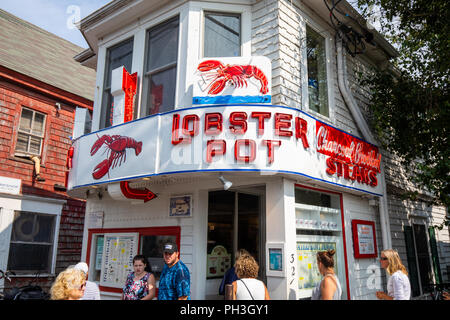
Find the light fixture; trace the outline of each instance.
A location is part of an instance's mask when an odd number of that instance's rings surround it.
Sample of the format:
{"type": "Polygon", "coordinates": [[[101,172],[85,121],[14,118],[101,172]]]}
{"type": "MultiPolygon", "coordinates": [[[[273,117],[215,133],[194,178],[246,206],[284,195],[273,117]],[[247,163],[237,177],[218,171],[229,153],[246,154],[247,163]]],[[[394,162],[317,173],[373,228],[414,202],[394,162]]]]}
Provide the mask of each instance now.
{"type": "Polygon", "coordinates": [[[224,190],[228,190],[232,185],[232,182],[231,182],[227,180],[221,175],[220,177],[219,175],[219,179],[224,185],[224,190]]]}

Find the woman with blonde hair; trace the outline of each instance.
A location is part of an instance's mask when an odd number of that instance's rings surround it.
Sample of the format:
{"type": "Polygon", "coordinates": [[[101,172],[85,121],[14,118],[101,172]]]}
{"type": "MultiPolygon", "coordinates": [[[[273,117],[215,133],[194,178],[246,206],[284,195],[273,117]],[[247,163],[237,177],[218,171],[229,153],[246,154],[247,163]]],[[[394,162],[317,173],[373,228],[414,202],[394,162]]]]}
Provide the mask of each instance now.
{"type": "Polygon", "coordinates": [[[390,277],[388,281],[387,288],[388,293],[380,291],[376,292],[377,299],[388,300],[410,300],[411,289],[410,284],[408,277],[408,273],[405,267],[402,263],[397,251],[391,249],[387,249],[382,251],[380,257],[380,263],[382,268],[386,270],[390,277]]]}
{"type": "Polygon", "coordinates": [[[313,290],[311,300],[340,300],[342,292],[342,288],[334,270],[334,258],[335,250],[330,250],[324,251],[317,252],[317,260],[318,268],[320,273],[323,277],[320,283],[313,290]]]}
{"type": "Polygon", "coordinates": [[[270,300],[267,288],[263,282],[257,279],[259,268],[258,264],[254,258],[249,254],[241,254],[235,263],[235,272],[239,279],[232,283],[233,289],[233,300],[270,300]]]}
{"type": "Polygon", "coordinates": [[[85,289],[86,283],[86,276],[84,272],[80,270],[72,268],[68,268],[60,273],[57,277],[50,290],[51,296],[51,300],[79,300],[83,297],[85,289]]]}

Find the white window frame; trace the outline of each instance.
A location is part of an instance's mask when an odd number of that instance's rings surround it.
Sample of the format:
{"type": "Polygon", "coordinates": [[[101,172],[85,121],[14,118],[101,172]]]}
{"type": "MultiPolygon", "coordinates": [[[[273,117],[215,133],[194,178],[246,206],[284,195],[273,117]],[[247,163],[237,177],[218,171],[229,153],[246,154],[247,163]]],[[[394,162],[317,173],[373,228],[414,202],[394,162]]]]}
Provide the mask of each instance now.
{"type": "Polygon", "coordinates": [[[16,143],[14,153],[17,156],[23,156],[27,157],[32,156],[41,156],[44,143],[46,128],[47,114],[32,109],[24,106],[21,109],[19,124],[17,128],[16,143]],[[21,131],[20,127],[20,123],[22,119],[22,113],[24,109],[28,110],[28,111],[32,112],[33,116],[32,116],[30,132],[21,131]],[[42,131],[42,135],[33,134],[33,127],[35,116],[36,114],[40,114],[44,116],[42,131]],[[27,151],[17,150],[17,144],[19,137],[19,133],[29,136],[28,137],[27,151]],[[41,142],[40,146],[39,154],[30,152],[30,137],[39,138],[41,142]]]}
{"type": "Polygon", "coordinates": [[[331,34],[327,31],[327,27],[319,24],[308,16],[308,15],[302,11],[300,21],[300,29],[301,59],[302,63],[301,72],[302,102],[302,109],[320,120],[330,123],[335,123],[335,110],[334,89],[335,85],[333,76],[335,71],[332,63],[333,59],[332,49],[334,48],[334,41],[331,34]],[[328,107],[329,115],[328,117],[317,112],[309,108],[308,78],[307,61],[306,25],[321,35],[325,41],[325,51],[326,63],[327,81],[328,107]]]}
{"type": "Polygon", "coordinates": [[[142,106],[146,103],[143,99],[143,77],[145,64],[146,44],[147,31],[153,27],[178,15],[179,19],[179,31],[176,85],[175,94],[175,109],[188,107],[192,105],[192,93],[189,88],[192,84],[192,77],[190,73],[195,70],[198,59],[203,58],[203,39],[204,11],[237,14],[241,14],[241,56],[246,57],[251,57],[251,6],[232,4],[189,1],[181,5],[174,4],[139,18],[139,23],[132,23],[127,27],[110,34],[99,41],[98,46],[98,60],[95,98],[92,125],[92,131],[98,131],[100,127],[101,111],[104,81],[106,62],[106,53],[107,49],[129,38],[134,37],[133,49],[132,70],[127,70],[131,73],[138,72],[137,92],[135,98],[135,116],[140,117],[142,106]]]}
{"type": "Polygon", "coordinates": [[[251,12],[250,7],[245,6],[241,5],[221,4],[215,3],[216,4],[206,3],[201,5],[200,35],[199,53],[199,57],[204,58],[205,27],[205,13],[212,13],[227,14],[240,15],[240,25],[241,55],[239,56],[246,57],[251,57],[251,12]]]}
{"type": "Polygon", "coordinates": [[[175,94],[173,110],[175,110],[179,104],[178,103],[178,92],[180,80],[180,71],[179,71],[181,59],[180,60],[181,50],[182,32],[181,28],[183,27],[181,20],[181,13],[175,13],[171,15],[170,14],[169,18],[160,20],[158,23],[154,23],[150,26],[145,29],[144,43],[143,54],[141,60],[142,66],[141,70],[140,98],[139,96],[140,101],[137,116],[138,118],[147,116],[149,115],[142,115],[143,111],[143,108],[147,108],[147,102],[148,92],[149,88],[145,88],[144,85],[147,81],[145,81],[145,77],[150,77],[154,74],[166,69],[169,66],[175,65],[176,71],[176,79],[175,94]],[[146,71],[146,66],[148,43],[149,40],[148,37],[150,30],[163,24],[173,19],[178,16],[178,49],[176,62],[165,66],[160,67],[150,71],[146,71]]]}
{"type": "MultiPolygon", "coordinates": [[[[8,264],[8,257],[10,249],[10,242],[14,215],[14,211],[24,211],[56,216],[52,253],[51,262],[50,274],[46,273],[42,273],[38,276],[43,277],[53,276],[55,273],[58,244],[61,216],[63,207],[67,200],[65,200],[46,198],[28,195],[24,196],[17,195],[17,196],[12,195],[4,199],[5,202],[0,201],[0,205],[3,209],[0,216],[4,223],[9,222],[9,230],[8,243],[2,244],[9,248],[3,252],[7,256],[2,256],[2,252],[0,252],[0,261],[4,259],[6,267],[8,264]]],[[[25,277],[32,277],[37,275],[35,274],[19,274],[16,276],[25,277]]]]}

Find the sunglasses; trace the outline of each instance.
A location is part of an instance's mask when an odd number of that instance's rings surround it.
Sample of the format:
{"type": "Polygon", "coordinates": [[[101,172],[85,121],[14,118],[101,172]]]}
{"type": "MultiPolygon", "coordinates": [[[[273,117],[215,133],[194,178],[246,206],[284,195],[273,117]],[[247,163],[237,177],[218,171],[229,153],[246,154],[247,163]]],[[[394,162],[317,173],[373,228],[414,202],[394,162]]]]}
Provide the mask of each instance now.
{"type": "Polygon", "coordinates": [[[381,257],[380,260],[385,261],[389,259],[385,257],[381,257]]]}
{"type": "Polygon", "coordinates": [[[79,288],[79,290],[84,290],[82,289],[86,287],[86,283],[83,283],[79,288]]]}

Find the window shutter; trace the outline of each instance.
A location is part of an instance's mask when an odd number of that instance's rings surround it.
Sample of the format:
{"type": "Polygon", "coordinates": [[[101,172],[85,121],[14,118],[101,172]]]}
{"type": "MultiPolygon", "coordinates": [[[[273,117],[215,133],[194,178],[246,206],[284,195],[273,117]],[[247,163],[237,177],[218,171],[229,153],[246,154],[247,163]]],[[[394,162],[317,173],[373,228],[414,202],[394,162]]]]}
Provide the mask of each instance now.
{"type": "Polygon", "coordinates": [[[404,226],[405,243],[406,247],[407,257],[408,269],[412,292],[412,296],[419,296],[420,294],[419,280],[418,275],[415,250],[412,227],[408,226],[404,226]]]}
{"type": "Polygon", "coordinates": [[[435,230],[433,227],[429,227],[430,245],[432,257],[434,273],[435,275],[436,284],[438,284],[442,283],[442,279],[440,267],[439,258],[435,236],[435,230]]]}

